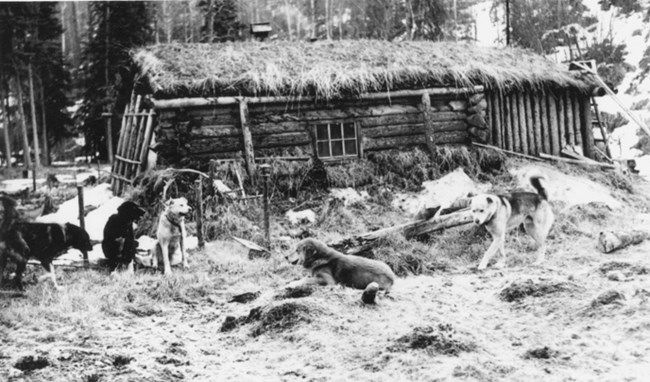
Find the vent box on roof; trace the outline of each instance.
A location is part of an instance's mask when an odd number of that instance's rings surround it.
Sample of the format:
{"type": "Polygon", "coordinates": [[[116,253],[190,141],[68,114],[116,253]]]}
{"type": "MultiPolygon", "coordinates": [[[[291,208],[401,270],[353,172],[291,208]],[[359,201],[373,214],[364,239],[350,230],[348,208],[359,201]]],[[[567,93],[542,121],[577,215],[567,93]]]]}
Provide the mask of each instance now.
{"type": "Polygon", "coordinates": [[[255,23],[250,25],[250,30],[252,35],[256,38],[263,40],[268,37],[272,30],[271,26],[269,22],[265,22],[263,23],[255,23]]]}
{"type": "Polygon", "coordinates": [[[591,70],[595,71],[597,67],[596,64],[595,60],[586,60],[584,61],[574,61],[569,64],[569,71],[585,70],[581,67],[586,67],[591,70]]]}

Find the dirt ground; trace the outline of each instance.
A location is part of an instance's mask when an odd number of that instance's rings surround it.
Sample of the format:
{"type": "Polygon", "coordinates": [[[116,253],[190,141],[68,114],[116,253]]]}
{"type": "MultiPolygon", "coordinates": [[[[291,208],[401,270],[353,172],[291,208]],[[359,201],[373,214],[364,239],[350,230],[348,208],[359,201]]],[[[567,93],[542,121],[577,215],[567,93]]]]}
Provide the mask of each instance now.
{"type": "MultiPolygon", "coordinates": [[[[61,290],[54,290],[49,283],[30,284],[24,295],[16,297],[6,290],[0,296],[0,380],[19,381],[368,381],[646,381],[650,367],[650,240],[607,255],[596,250],[596,238],[601,229],[649,228],[648,202],[650,185],[638,183],[633,203],[624,191],[612,190],[613,196],[624,205],[615,211],[604,207],[579,213],[561,204],[553,204],[558,217],[549,241],[548,260],[541,266],[532,266],[534,255],[530,238],[516,231],[506,240],[510,255],[506,268],[476,272],[477,255],[467,256],[462,248],[446,253],[435,242],[429,246],[428,256],[444,258],[451,266],[422,275],[401,277],[389,296],[381,296],[376,306],[362,305],[359,291],[340,287],[326,287],[290,294],[282,286],[304,275],[303,271],[286,263],[280,250],[269,259],[248,259],[243,248],[230,242],[214,242],[191,255],[189,270],[177,270],[171,278],[143,271],[132,277],[97,271],[72,269],[60,272],[61,290]],[[228,302],[245,292],[259,292],[259,296],[246,303],[228,302]]],[[[479,242],[466,250],[480,254],[489,245],[488,237],[478,235],[479,242]]],[[[463,226],[445,233],[449,238],[462,237],[469,228],[463,226]]],[[[33,267],[27,279],[43,271],[33,267]]]]}

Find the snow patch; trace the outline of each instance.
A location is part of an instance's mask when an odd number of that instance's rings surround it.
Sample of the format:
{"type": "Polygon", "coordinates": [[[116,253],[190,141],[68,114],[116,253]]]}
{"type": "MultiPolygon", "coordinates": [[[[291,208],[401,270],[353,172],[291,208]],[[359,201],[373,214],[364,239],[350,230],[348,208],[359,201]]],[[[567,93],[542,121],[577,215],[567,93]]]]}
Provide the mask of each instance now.
{"type": "MultiPolygon", "coordinates": [[[[566,203],[567,207],[595,202],[601,202],[613,209],[621,209],[622,203],[615,199],[607,188],[590,180],[575,176],[565,174],[549,166],[543,166],[541,172],[546,175],[547,179],[543,184],[547,191],[548,195],[550,201],[561,201],[566,203]]],[[[523,189],[532,189],[528,179],[528,175],[532,171],[539,171],[541,166],[537,165],[528,165],[520,168],[511,170],[511,174],[516,177],[519,187],[523,189]]]]}
{"type": "Polygon", "coordinates": [[[470,193],[476,194],[486,192],[490,186],[486,184],[477,184],[472,181],[461,167],[437,180],[423,182],[424,189],[418,193],[397,193],[391,205],[413,217],[421,210],[439,205],[446,206],[460,198],[466,197],[470,193]]]}
{"type": "Polygon", "coordinates": [[[330,194],[333,198],[341,200],[345,206],[359,202],[363,202],[365,200],[369,198],[369,194],[365,191],[360,192],[352,188],[334,188],[330,189],[330,194]]]}

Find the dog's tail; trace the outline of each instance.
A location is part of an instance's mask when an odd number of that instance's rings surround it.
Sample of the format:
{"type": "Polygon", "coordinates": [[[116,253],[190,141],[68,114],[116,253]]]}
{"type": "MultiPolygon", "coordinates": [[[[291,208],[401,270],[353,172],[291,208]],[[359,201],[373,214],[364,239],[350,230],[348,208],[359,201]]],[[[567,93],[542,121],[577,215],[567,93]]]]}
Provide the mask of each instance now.
{"type": "Polygon", "coordinates": [[[546,176],[539,172],[533,172],[528,175],[529,181],[532,186],[543,200],[548,200],[548,195],[547,191],[541,182],[547,180],[546,176]]]}

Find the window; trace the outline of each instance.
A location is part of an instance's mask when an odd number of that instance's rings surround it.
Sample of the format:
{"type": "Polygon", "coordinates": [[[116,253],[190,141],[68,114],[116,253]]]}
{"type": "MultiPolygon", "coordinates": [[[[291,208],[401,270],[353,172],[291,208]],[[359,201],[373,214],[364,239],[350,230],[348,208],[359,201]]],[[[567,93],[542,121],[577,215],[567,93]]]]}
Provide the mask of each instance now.
{"type": "Polygon", "coordinates": [[[358,157],[358,140],[356,127],[354,122],[334,122],[325,124],[316,124],[316,130],[318,158],[331,158],[354,157],[358,157]]]}

